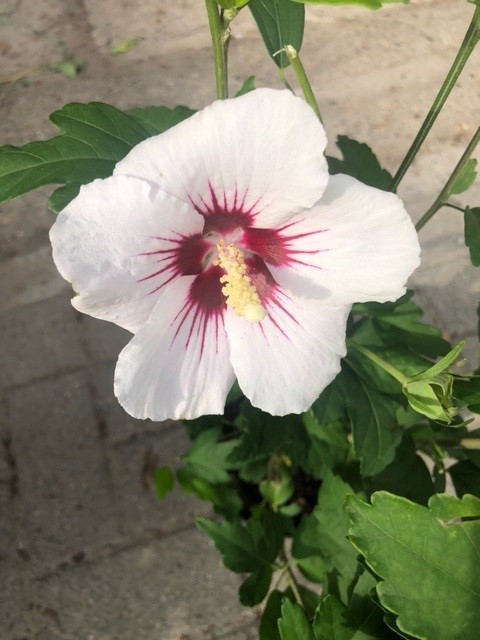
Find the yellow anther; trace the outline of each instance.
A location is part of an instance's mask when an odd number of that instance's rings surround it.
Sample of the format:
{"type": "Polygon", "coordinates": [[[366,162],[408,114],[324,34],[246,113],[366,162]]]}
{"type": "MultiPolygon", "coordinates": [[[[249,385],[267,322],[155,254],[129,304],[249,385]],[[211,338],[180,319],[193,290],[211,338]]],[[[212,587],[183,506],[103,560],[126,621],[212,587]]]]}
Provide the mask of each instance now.
{"type": "Polygon", "coordinates": [[[226,304],[234,309],[238,315],[243,317],[248,321],[252,323],[260,322],[266,317],[267,311],[261,303],[260,298],[256,289],[247,273],[247,269],[243,251],[234,245],[230,244],[226,245],[223,239],[217,243],[218,259],[214,260],[213,264],[220,267],[225,271],[225,275],[221,276],[220,281],[223,285],[222,292],[226,299],[226,304]]]}

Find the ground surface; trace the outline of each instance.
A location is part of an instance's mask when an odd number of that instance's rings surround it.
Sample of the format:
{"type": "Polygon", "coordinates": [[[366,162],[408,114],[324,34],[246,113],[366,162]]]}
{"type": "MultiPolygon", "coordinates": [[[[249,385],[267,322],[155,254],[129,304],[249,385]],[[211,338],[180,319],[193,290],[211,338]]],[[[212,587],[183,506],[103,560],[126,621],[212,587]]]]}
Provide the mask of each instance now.
{"type": "MultiPolygon", "coordinates": [[[[153,455],[163,465],[181,455],[186,441],[179,427],[135,422],[118,407],[111,391],[114,360],[129,335],[113,327],[76,314],[69,303],[69,289],[53,269],[47,234],[53,219],[45,204],[50,189],[44,189],[0,206],[0,353],[0,429],[3,445],[0,458],[0,639],[5,640],[193,640],[223,638],[242,640],[254,637],[255,616],[236,605],[236,580],[220,565],[217,553],[193,526],[193,516],[207,512],[204,505],[176,494],[160,504],[142,486],[142,465],[153,455]]],[[[211,54],[202,1],[190,0],[0,0],[1,91],[0,96],[0,143],[18,144],[52,135],[47,116],[68,101],[107,101],[121,108],[151,104],[203,106],[213,98],[211,54]],[[43,65],[58,61],[70,53],[86,64],[84,71],[74,79],[42,71],[43,65]],[[132,37],[143,38],[135,49],[117,58],[109,55],[110,44],[132,37]],[[8,84],[9,80],[27,75],[30,79],[8,84]]],[[[408,5],[390,6],[379,12],[320,7],[310,10],[304,54],[332,141],[342,132],[373,145],[386,167],[396,169],[451,62],[473,11],[464,0],[419,0],[408,5]]],[[[469,265],[462,239],[462,223],[453,210],[445,210],[422,232],[423,264],[412,279],[428,315],[453,337],[468,337],[471,361],[475,358],[475,307],[480,296],[480,281],[469,265]]],[[[477,51],[400,191],[416,220],[435,197],[477,125],[480,96],[479,55],[477,51]]],[[[236,90],[247,75],[256,74],[258,85],[278,86],[274,67],[265,55],[247,11],[238,21],[231,49],[231,86],[236,90]]],[[[480,188],[470,190],[467,203],[479,205],[480,188]]]]}

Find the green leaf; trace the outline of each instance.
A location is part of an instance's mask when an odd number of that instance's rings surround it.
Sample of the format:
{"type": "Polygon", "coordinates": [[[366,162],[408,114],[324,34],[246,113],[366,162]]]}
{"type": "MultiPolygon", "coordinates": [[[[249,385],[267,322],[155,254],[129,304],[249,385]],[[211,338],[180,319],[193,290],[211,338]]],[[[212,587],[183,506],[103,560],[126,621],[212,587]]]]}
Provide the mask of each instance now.
{"type": "Polygon", "coordinates": [[[281,640],[315,640],[313,631],[301,606],[286,599],[282,604],[281,609],[281,613],[282,617],[278,620],[278,626],[280,633],[281,640]]]}
{"type": "Polygon", "coordinates": [[[267,594],[270,586],[272,575],[272,569],[267,566],[262,566],[245,579],[239,588],[239,597],[241,604],[247,607],[251,607],[255,606],[263,601],[267,594]]]}
{"type": "Polygon", "coordinates": [[[235,489],[230,485],[211,484],[203,478],[196,476],[189,468],[181,468],[176,471],[177,479],[183,491],[187,495],[193,495],[212,504],[217,512],[222,514],[228,518],[236,518],[242,507],[242,502],[235,489]]]}
{"type": "Polygon", "coordinates": [[[161,467],[156,469],[154,476],[153,482],[155,490],[156,495],[158,499],[162,499],[173,489],[174,485],[174,477],[170,468],[166,467],[161,467]]]}
{"type": "Polygon", "coordinates": [[[441,523],[429,509],[385,492],[379,492],[372,495],[372,505],[367,504],[353,496],[347,497],[346,510],[351,522],[350,539],[354,545],[381,580],[377,586],[377,591],[380,602],[385,608],[398,616],[396,622],[399,630],[417,638],[432,640],[451,640],[455,638],[476,638],[480,627],[480,558],[478,552],[480,544],[480,521],[470,521],[447,525],[441,523]]]}
{"type": "Polygon", "coordinates": [[[445,494],[436,494],[430,498],[428,505],[433,516],[445,521],[461,518],[476,518],[480,517],[480,498],[469,494],[464,494],[461,500],[453,496],[445,494]]]}
{"type": "Polygon", "coordinates": [[[196,111],[184,106],[178,106],[172,109],[160,106],[150,106],[148,107],[130,109],[127,113],[141,124],[148,130],[150,135],[155,135],[163,132],[178,124],[193,115],[196,111]]]}
{"type": "Polygon", "coordinates": [[[218,427],[205,430],[198,435],[193,442],[190,449],[184,458],[192,472],[202,477],[209,482],[214,483],[227,483],[230,479],[228,472],[234,465],[227,460],[232,451],[237,445],[237,440],[222,442],[218,441],[221,435],[221,428],[218,427]]]}
{"type": "Polygon", "coordinates": [[[411,0],[293,0],[294,2],[298,2],[316,4],[325,4],[334,6],[339,5],[359,5],[365,7],[369,9],[377,9],[381,8],[383,4],[394,3],[401,3],[408,4],[411,0]]]}
{"type": "Polygon", "coordinates": [[[259,628],[259,640],[281,640],[278,625],[278,621],[281,616],[281,607],[284,596],[279,590],[273,590],[270,594],[264,609],[259,628]]]}
{"type": "Polygon", "coordinates": [[[420,320],[423,314],[422,310],[414,303],[409,300],[414,293],[409,291],[404,297],[394,303],[377,303],[355,304],[352,313],[366,316],[384,343],[390,347],[398,345],[404,345],[410,348],[415,352],[432,358],[445,355],[451,348],[448,342],[441,337],[441,332],[436,328],[423,324],[420,320]]]}
{"type": "Polygon", "coordinates": [[[277,53],[287,45],[292,45],[298,53],[302,46],[305,16],[305,8],[300,4],[296,4],[290,0],[250,0],[248,5],[257,24],[268,51],[274,62],[281,68],[289,67],[289,62],[285,53],[277,53]]]}
{"type": "Polygon", "coordinates": [[[453,393],[454,397],[458,399],[460,402],[465,404],[472,413],[480,413],[480,376],[474,375],[476,376],[462,377],[454,376],[453,393]]]}
{"type": "Polygon", "coordinates": [[[312,409],[302,415],[306,432],[310,439],[311,445],[308,449],[307,457],[304,464],[305,470],[316,478],[321,479],[329,469],[331,470],[340,465],[346,463],[350,451],[350,447],[342,425],[338,422],[330,424],[320,423],[317,418],[312,409]]]}
{"type": "Polygon", "coordinates": [[[471,264],[476,267],[480,267],[480,207],[474,208],[466,207],[464,215],[464,222],[465,244],[469,249],[471,264]]]}
{"type": "Polygon", "coordinates": [[[222,555],[225,566],[235,572],[253,572],[262,567],[271,568],[271,564],[275,560],[282,545],[284,536],[284,530],[281,517],[269,511],[265,511],[259,520],[252,518],[244,525],[238,522],[224,522],[218,523],[201,518],[197,519],[197,525],[206,532],[213,541],[216,547],[222,555]]]}
{"type": "Polygon", "coordinates": [[[344,394],[341,387],[335,379],[326,388],[312,405],[311,409],[317,421],[322,425],[334,423],[342,419],[346,410],[344,394]]]}
{"type": "Polygon", "coordinates": [[[81,184],[71,183],[56,189],[49,198],[48,205],[49,209],[55,213],[58,213],[66,207],[79,193],[81,184]]]}
{"type": "Polygon", "coordinates": [[[354,596],[352,604],[348,607],[332,594],[328,594],[321,603],[316,613],[313,625],[316,640],[385,640],[399,637],[387,629],[383,621],[384,612],[367,595],[359,596],[354,596]]]}
{"type": "Polygon", "coordinates": [[[343,156],[343,161],[336,158],[328,157],[329,169],[331,174],[344,173],[356,178],[367,185],[387,191],[389,191],[392,181],[392,176],[388,171],[382,168],[371,148],[367,144],[358,142],[346,136],[338,136],[337,141],[337,145],[343,156]]]}
{"type": "Polygon", "coordinates": [[[255,77],[253,76],[249,76],[245,81],[240,89],[235,95],[235,97],[238,97],[248,93],[254,90],[255,88],[255,77]]]}
{"type": "Polygon", "coordinates": [[[140,42],[142,38],[136,37],[132,37],[134,38],[129,38],[113,44],[110,46],[109,51],[110,55],[115,56],[123,54],[128,52],[134,49],[140,42]]]}
{"type": "Polygon", "coordinates": [[[110,105],[99,103],[82,104],[78,103],[70,103],[50,115],[50,121],[64,134],[69,137],[89,144],[97,153],[106,154],[117,161],[123,158],[131,148],[149,136],[148,130],[134,118],[110,105]]]}
{"type": "Polygon", "coordinates": [[[397,403],[371,387],[355,374],[352,369],[345,367],[342,371],[340,380],[343,385],[347,406],[347,410],[351,423],[355,455],[360,461],[360,471],[363,476],[374,476],[391,463],[395,455],[395,450],[402,438],[402,432],[397,423],[396,416],[397,403]]]}
{"type": "Polygon", "coordinates": [[[278,507],[286,503],[291,497],[294,491],[294,483],[289,469],[280,461],[278,462],[274,478],[269,478],[261,481],[258,487],[261,495],[268,503],[274,507],[278,507]]]}
{"type": "Polygon", "coordinates": [[[255,572],[259,567],[264,566],[265,562],[256,549],[253,538],[247,528],[239,523],[222,522],[218,523],[202,518],[197,518],[197,525],[206,532],[208,536],[212,539],[217,549],[222,555],[224,565],[231,570],[238,573],[249,572],[255,572]]]}
{"type": "Polygon", "coordinates": [[[430,496],[434,493],[434,489],[430,473],[423,459],[417,455],[415,444],[411,438],[406,436],[398,447],[393,461],[381,472],[370,479],[364,481],[364,487],[368,494],[381,490],[385,490],[421,504],[427,505],[430,496]]]}
{"type": "Polygon", "coordinates": [[[340,478],[329,472],[325,477],[318,494],[318,502],[311,515],[304,516],[294,535],[292,553],[300,569],[306,577],[315,582],[322,582],[328,572],[335,582],[338,595],[343,599],[347,600],[347,592],[358,570],[357,555],[347,538],[348,530],[348,520],[342,509],[343,503],[347,494],[352,493],[351,487],[340,478]]]}
{"type": "Polygon", "coordinates": [[[477,165],[477,159],[470,158],[466,162],[456,180],[450,190],[450,194],[460,194],[464,192],[470,188],[475,181],[477,173],[476,169],[477,165]]]}
{"type": "Polygon", "coordinates": [[[461,460],[449,468],[448,471],[452,479],[457,495],[461,497],[466,494],[470,494],[480,497],[480,473],[478,468],[474,463],[469,460],[461,460]]]}
{"type": "Polygon", "coordinates": [[[22,147],[3,146],[0,150],[0,202],[6,200],[14,198],[27,192],[48,184],[72,182],[85,184],[92,181],[96,178],[104,178],[112,174],[116,161],[116,157],[112,151],[103,150],[103,154],[97,152],[90,144],[63,136],[59,136],[50,140],[39,142],[32,142],[22,147]]]}

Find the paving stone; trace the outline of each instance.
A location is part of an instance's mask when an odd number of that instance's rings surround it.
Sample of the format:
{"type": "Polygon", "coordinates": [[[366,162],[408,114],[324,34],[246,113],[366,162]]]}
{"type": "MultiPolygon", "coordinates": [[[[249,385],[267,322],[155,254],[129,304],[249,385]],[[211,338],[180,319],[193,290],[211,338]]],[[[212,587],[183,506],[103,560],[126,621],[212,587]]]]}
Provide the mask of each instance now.
{"type": "Polygon", "coordinates": [[[0,314],[0,351],[2,355],[2,366],[0,370],[0,388],[23,384],[60,371],[75,368],[86,364],[86,359],[80,343],[76,315],[68,300],[62,296],[54,299],[12,309],[0,314]]]}
{"type": "Polygon", "coordinates": [[[89,355],[94,362],[111,361],[117,359],[121,351],[132,338],[132,334],[124,329],[110,322],[103,321],[83,314],[82,319],[82,323],[89,351],[89,355]]]}
{"type": "Polygon", "coordinates": [[[71,294],[71,286],[61,278],[53,262],[50,245],[46,245],[26,255],[18,256],[10,260],[0,263],[0,281],[2,285],[2,295],[0,301],[0,311],[56,297],[62,294],[71,294]]]}
{"type": "Polygon", "coordinates": [[[37,567],[50,566],[88,547],[104,544],[117,535],[116,518],[94,412],[86,378],[82,372],[35,384],[25,388],[12,391],[9,396],[9,405],[13,452],[16,458],[19,482],[18,509],[20,518],[19,537],[37,567]]]}
{"type": "Polygon", "coordinates": [[[208,503],[186,496],[178,489],[169,494],[161,502],[156,498],[151,483],[153,470],[160,466],[178,466],[180,456],[187,451],[188,439],[183,428],[180,424],[155,436],[143,437],[119,446],[109,448],[109,458],[113,484],[124,533],[133,534],[149,531],[165,533],[180,527],[192,525],[197,516],[210,514],[211,510],[208,503]]]}
{"type": "Polygon", "coordinates": [[[253,612],[243,610],[238,603],[238,579],[222,566],[217,552],[200,531],[189,530],[143,547],[130,549],[90,565],[79,565],[37,584],[33,605],[38,610],[52,609],[58,612],[58,623],[42,620],[44,627],[36,640],[50,640],[57,637],[63,640],[166,640],[209,640],[215,630],[218,634],[226,627],[241,629],[253,620],[253,612]]]}

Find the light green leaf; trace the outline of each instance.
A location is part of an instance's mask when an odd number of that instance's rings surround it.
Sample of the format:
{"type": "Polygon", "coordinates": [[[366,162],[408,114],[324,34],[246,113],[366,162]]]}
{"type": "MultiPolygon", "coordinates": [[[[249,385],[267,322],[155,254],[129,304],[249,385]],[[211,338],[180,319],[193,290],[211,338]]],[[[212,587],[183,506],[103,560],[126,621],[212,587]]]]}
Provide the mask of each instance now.
{"type": "Polygon", "coordinates": [[[281,640],[315,640],[313,631],[301,606],[286,599],[282,604],[281,609],[282,616],[278,621],[278,626],[280,633],[281,640]]]}
{"type": "Polygon", "coordinates": [[[111,45],[109,49],[110,55],[115,56],[123,54],[128,52],[134,49],[138,45],[142,38],[136,37],[132,37],[134,38],[129,38],[118,42],[111,45]]]}
{"type": "Polygon", "coordinates": [[[416,638],[431,640],[451,640],[455,638],[473,639],[477,637],[480,621],[480,521],[469,521],[448,525],[442,524],[430,510],[400,497],[384,492],[373,493],[371,506],[353,496],[347,497],[346,510],[351,522],[350,539],[357,550],[364,556],[367,563],[382,581],[376,586],[380,604],[397,616],[396,622],[399,630],[416,638]]]}
{"type": "Polygon", "coordinates": [[[221,427],[204,430],[194,440],[188,453],[184,456],[184,460],[188,463],[189,468],[197,475],[212,483],[227,483],[230,479],[228,472],[234,465],[226,461],[232,451],[237,445],[237,440],[222,442],[218,441],[221,434],[221,427]]]}
{"type": "Polygon", "coordinates": [[[281,68],[289,67],[289,62],[285,53],[277,53],[287,45],[292,45],[298,53],[302,46],[305,16],[305,8],[300,4],[296,4],[290,0],[250,0],[248,5],[257,24],[268,51],[275,63],[281,68]]]}
{"type": "Polygon", "coordinates": [[[160,106],[150,106],[148,107],[130,109],[127,113],[141,124],[148,131],[150,135],[155,135],[163,132],[176,125],[195,114],[196,111],[184,106],[178,106],[172,109],[160,106]]]}
{"type": "Polygon", "coordinates": [[[272,575],[272,568],[267,566],[262,566],[245,579],[239,588],[239,598],[242,605],[247,607],[251,607],[255,606],[263,601],[267,594],[270,586],[272,575]]]}
{"type": "Polygon", "coordinates": [[[346,136],[338,136],[337,141],[337,145],[343,156],[343,161],[332,157],[328,157],[329,169],[331,174],[344,173],[356,178],[366,184],[389,192],[392,181],[392,176],[388,171],[382,168],[377,158],[372,150],[367,144],[358,142],[346,136]]]}
{"type": "Polygon", "coordinates": [[[274,507],[280,506],[287,502],[292,496],[294,489],[293,480],[289,469],[287,468],[280,462],[277,470],[275,474],[276,478],[262,480],[259,484],[259,490],[261,495],[268,503],[274,507]]]}
{"type": "Polygon", "coordinates": [[[153,482],[155,490],[156,495],[158,499],[162,499],[173,489],[174,485],[174,477],[170,468],[166,467],[161,467],[156,469],[154,476],[153,482]]]}
{"type": "Polygon", "coordinates": [[[477,173],[476,169],[477,165],[477,159],[470,158],[465,164],[462,169],[455,182],[450,190],[450,194],[459,194],[464,192],[470,188],[475,181],[477,173]]]}
{"type": "Polygon", "coordinates": [[[476,518],[480,517],[480,498],[466,493],[460,500],[453,496],[445,494],[435,494],[430,499],[428,505],[432,515],[444,521],[452,520],[458,518],[474,517],[476,518]]]}
{"type": "Polygon", "coordinates": [[[469,250],[471,263],[476,267],[480,267],[480,207],[472,208],[466,207],[464,215],[464,223],[465,243],[469,250]]]}

